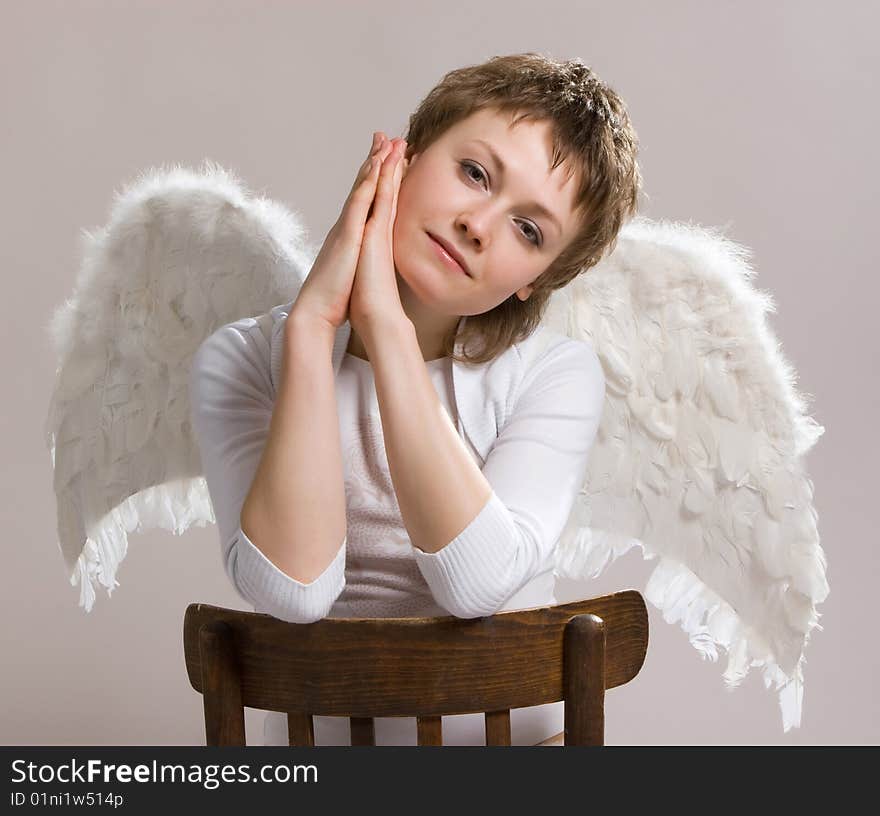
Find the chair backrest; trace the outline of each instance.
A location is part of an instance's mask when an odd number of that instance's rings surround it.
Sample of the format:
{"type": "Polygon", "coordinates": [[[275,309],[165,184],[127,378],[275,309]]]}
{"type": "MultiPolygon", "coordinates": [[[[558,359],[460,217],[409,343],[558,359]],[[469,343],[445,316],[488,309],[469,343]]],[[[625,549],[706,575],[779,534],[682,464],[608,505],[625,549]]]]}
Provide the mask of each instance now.
{"type": "Polygon", "coordinates": [[[195,603],[187,606],[184,623],[184,652],[191,687],[203,695],[207,745],[245,745],[244,707],[287,712],[290,745],[314,745],[313,715],[350,717],[352,745],[374,745],[374,717],[416,716],[419,745],[442,745],[441,716],[485,712],[486,745],[510,745],[510,710],[564,700],[564,745],[604,745],[604,692],[635,678],[645,660],[648,638],[648,616],[643,596],[633,589],[608,595],[554,606],[506,612],[481,618],[327,618],[308,624],[288,623],[267,615],[195,603]]]}

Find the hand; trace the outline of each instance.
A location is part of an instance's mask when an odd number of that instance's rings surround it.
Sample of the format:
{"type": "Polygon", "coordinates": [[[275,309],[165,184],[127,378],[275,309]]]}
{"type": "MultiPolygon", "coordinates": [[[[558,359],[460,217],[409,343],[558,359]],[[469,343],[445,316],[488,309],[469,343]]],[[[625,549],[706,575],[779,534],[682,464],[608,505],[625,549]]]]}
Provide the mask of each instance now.
{"type": "MultiPolygon", "coordinates": [[[[383,134],[376,132],[371,154],[361,166],[338,220],[329,231],[309,273],[300,289],[289,317],[299,317],[325,324],[334,331],[348,319],[349,300],[370,208],[375,196],[383,158],[390,150],[390,145],[382,145],[383,134]]],[[[288,324],[292,326],[295,322],[289,319],[288,324]]]]}
{"type": "Polygon", "coordinates": [[[390,143],[393,147],[389,155],[384,159],[378,181],[372,213],[366,223],[349,304],[349,320],[354,331],[364,341],[377,326],[379,321],[395,320],[405,316],[397,285],[393,249],[393,230],[396,217],[398,194],[407,163],[405,159],[406,143],[403,139],[395,139],[390,143]]]}

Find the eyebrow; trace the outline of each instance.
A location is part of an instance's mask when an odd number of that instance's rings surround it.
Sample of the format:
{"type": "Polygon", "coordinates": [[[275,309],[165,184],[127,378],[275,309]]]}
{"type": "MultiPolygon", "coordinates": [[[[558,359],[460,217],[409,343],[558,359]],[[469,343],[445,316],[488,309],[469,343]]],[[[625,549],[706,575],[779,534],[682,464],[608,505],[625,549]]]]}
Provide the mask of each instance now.
{"type": "MultiPolygon", "coordinates": [[[[499,174],[503,181],[507,168],[503,161],[490,143],[482,139],[474,139],[473,141],[484,146],[499,169],[499,174]]],[[[543,216],[554,224],[558,232],[562,234],[562,228],[561,224],[555,215],[546,207],[539,202],[535,201],[530,205],[533,210],[543,216]]]]}

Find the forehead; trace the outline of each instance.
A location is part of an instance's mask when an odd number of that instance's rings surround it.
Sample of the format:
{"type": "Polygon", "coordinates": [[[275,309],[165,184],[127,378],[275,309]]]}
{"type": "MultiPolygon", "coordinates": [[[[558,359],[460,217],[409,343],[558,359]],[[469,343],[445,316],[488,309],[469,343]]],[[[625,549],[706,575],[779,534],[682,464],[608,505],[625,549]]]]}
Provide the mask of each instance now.
{"type": "Polygon", "coordinates": [[[502,113],[494,109],[486,108],[471,114],[458,122],[447,131],[446,135],[458,140],[465,139],[484,139],[500,150],[507,152],[511,149],[515,154],[511,158],[530,160],[549,175],[553,146],[553,134],[551,121],[524,119],[514,124],[515,112],[502,113]]]}
{"type": "Polygon", "coordinates": [[[543,120],[523,120],[514,125],[517,114],[513,111],[503,112],[494,108],[484,108],[469,115],[455,124],[450,130],[457,130],[461,133],[477,133],[482,135],[493,134],[499,137],[508,137],[520,131],[540,131],[549,135],[551,126],[549,121],[543,120]]]}

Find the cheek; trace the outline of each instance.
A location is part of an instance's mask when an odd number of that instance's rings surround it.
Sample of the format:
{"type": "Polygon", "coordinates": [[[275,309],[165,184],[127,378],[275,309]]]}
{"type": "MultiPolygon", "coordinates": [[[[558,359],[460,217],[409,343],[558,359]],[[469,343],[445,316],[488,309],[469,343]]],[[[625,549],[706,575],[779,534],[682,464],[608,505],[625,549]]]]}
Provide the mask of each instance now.
{"type": "Polygon", "coordinates": [[[420,178],[410,176],[401,182],[398,192],[398,212],[402,207],[407,215],[423,219],[431,217],[431,199],[437,196],[438,191],[426,186],[420,178]]]}
{"type": "Polygon", "coordinates": [[[397,194],[395,222],[394,224],[395,232],[399,229],[403,230],[404,226],[410,223],[415,210],[413,198],[411,194],[411,189],[401,184],[397,194]]]}

